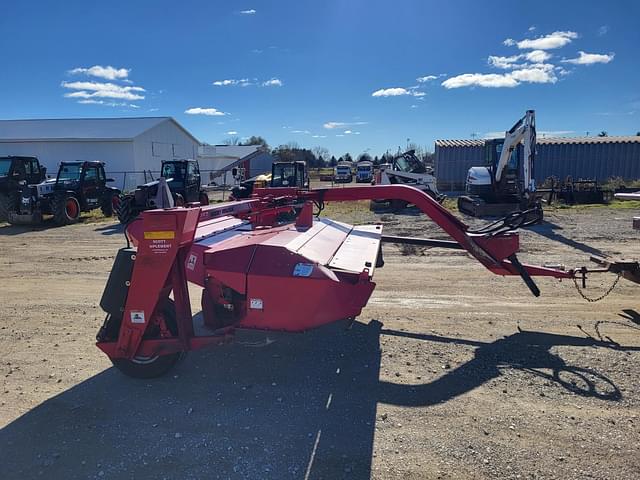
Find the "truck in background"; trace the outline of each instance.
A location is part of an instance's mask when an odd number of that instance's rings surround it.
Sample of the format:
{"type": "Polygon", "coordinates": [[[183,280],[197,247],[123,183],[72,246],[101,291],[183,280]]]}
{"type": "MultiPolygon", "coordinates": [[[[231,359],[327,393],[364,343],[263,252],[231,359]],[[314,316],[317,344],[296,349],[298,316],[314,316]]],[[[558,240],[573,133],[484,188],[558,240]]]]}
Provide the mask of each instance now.
{"type": "Polygon", "coordinates": [[[351,183],[353,178],[352,175],[352,162],[342,162],[338,163],[335,168],[334,179],[334,183],[351,183]]]}
{"type": "Polygon", "coordinates": [[[356,183],[371,183],[373,179],[373,163],[369,161],[362,161],[357,163],[356,170],[356,183]]]}

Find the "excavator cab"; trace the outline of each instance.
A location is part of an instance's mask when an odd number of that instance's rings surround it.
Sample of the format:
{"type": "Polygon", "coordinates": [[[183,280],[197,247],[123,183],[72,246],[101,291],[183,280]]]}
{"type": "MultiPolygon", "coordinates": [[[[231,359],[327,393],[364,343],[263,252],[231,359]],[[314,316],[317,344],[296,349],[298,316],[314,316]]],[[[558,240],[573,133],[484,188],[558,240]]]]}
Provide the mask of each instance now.
{"type": "Polygon", "coordinates": [[[506,195],[517,195],[521,186],[519,181],[521,164],[520,160],[521,156],[521,149],[517,147],[513,149],[499,184],[495,182],[495,174],[504,144],[504,139],[501,138],[497,139],[485,140],[485,149],[486,165],[489,169],[494,180],[491,182],[496,193],[500,193],[501,196],[506,195]]]}
{"type": "Polygon", "coordinates": [[[309,187],[309,180],[305,162],[301,161],[296,161],[294,162],[274,162],[272,166],[272,174],[270,187],[274,188],[283,187],[294,187],[303,189],[309,187]]]}

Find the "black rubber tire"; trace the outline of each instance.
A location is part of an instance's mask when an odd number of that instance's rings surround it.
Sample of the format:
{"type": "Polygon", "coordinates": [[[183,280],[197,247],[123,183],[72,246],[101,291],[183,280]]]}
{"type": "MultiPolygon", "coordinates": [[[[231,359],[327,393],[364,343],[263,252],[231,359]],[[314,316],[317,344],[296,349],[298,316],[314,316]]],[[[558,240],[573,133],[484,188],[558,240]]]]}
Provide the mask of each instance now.
{"type": "Polygon", "coordinates": [[[12,197],[9,195],[0,192],[0,221],[8,221],[8,214],[11,209],[12,197]]]}
{"type": "Polygon", "coordinates": [[[201,193],[200,191],[199,199],[201,206],[208,206],[209,204],[209,198],[207,194],[203,191],[201,193]]]}
{"type": "Polygon", "coordinates": [[[116,212],[118,219],[120,223],[125,225],[131,222],[137,216],[134,211],[133,204],[135,200],[133,196],[129,195],[121,196],[120,201],[118,208],[116,212]]]}
{"type": "MultiPolygon", "coordinates": [[[[164,375],[186,356],[186,352],[176,352],[165,355],[160,355],[153,357],[136,357],[132,360],[126,359],[112,359],[113,365],[124,374],[132,378],[145,379],[156,378],[164,375]]],[[[174,335],[178,335],[175,306],[172,300],[166,299],[163,308],[163,313],[168,328],[174,335]]],[[[145,338],[154,338],[154,331],[149,334],[145,335],[145,338]]]]}
{"type": "Polygon", "coordinates": [[[106,217],[112,217],[116,212],[116,208],[114,208],[114,201],[117,197],[116,203],[119,204],[120,198],[118,194],[107,194],[101,206],[101,210],[102,214],[106,217]]]}
{"type": "Polygon", "coordinates": [[[133,360],[125,359],[112,359],[113,365],[124,374],[130,377],[140,379],[148,379],[160,377],[164,375],[169,371],[185,356],[184,352],[177,352],[171,354],[158,356],[150,358],[134,358],[133,360]]]}
{"type": "Polygon", "coordinates": [[[51,199],[51,208],[55,223],[60,226],[73,224],[79,221],[81,212],[80,205],[76,197],[71,194],[59,194],[53,196],[51,199]],[[75,202],[75,209],[71,210],[68,206],[68,202],[75,202]]]}
{"type": "Polygon", "coordinates": [[[393,199],[395,200],[391,200],[390,205],[390,206],[393,212],[398,212],[404,209],[408,206],[407,202],[403,200],[393,199]]]}

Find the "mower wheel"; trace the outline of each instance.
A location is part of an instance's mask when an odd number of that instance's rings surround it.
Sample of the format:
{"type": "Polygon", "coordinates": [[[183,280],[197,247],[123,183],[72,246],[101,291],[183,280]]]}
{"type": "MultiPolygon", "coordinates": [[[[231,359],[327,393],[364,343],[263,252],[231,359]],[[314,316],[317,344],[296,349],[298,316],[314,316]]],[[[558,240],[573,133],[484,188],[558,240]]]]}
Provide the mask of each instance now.
{"type": "MultiPolygon", "coordinates": [[[[176,352],[165,355],[158,355],[150,357],[135,357],[132,359],[112,359],[113,365],[126,375],[135,378],[146,379],[159,377],[165,374],[182,359],[186,356],[186,352],[176,352]]],[[[172,300],[166,298],[162,313],[168,328],[174,335],[178,335],[177,326],[175,305],[172,300]]],[[[145,335],[144,339],[155,338],[158,334],[158,332],[151,331],[145,335]]]]}
{"type": "Polygon", "coordinates": [[[118,207],[120,203],[120,196],[116,193],[117,194],[107,195],[103,202],[101,206],[101,211],[105,217],[110,217],[118,211],[118,207]]]}
{"type": "Polygon", "coordinates": [[[129,195],[120,198],[119,203],[115,211],[120,222],[120,223],[125,225],[131,222],[136,216],[133,209],[134,197],[129,195]]]}
{"type": "Polygon", "coordinates": [[[201,206],[208,206],[209,204],[209,198],[207,194],[203,191],[204,192],[200,192],[199,199],[201,206]]]}
{"type": "Polygon", "coordinates": [[[71,194],[63,194],[61,195],[54,195],[51,200],[51,208],[54,218],[54,222],[58,225],[67,225],[79,222],[81,210],[79,202],[75,196],[71,194]]]}

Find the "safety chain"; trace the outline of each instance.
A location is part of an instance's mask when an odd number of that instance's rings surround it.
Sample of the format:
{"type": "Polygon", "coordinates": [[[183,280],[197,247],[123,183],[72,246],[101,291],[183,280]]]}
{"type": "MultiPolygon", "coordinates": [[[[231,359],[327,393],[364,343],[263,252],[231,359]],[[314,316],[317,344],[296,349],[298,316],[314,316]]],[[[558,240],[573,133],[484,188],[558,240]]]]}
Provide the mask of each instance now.
{"type": "Polygon", "coordinates": [[[600,296],[595,298],[591,298],[585,295],[579,285],[577,277],[573,277],[574,284],[578,292],[581,296],[583,298],[588,302],[597,302],[603,299],[609,295],[614,289],[618,283],[622,275],[623,274],[619,273],[610,288],[604,293],[600,296]]]}

